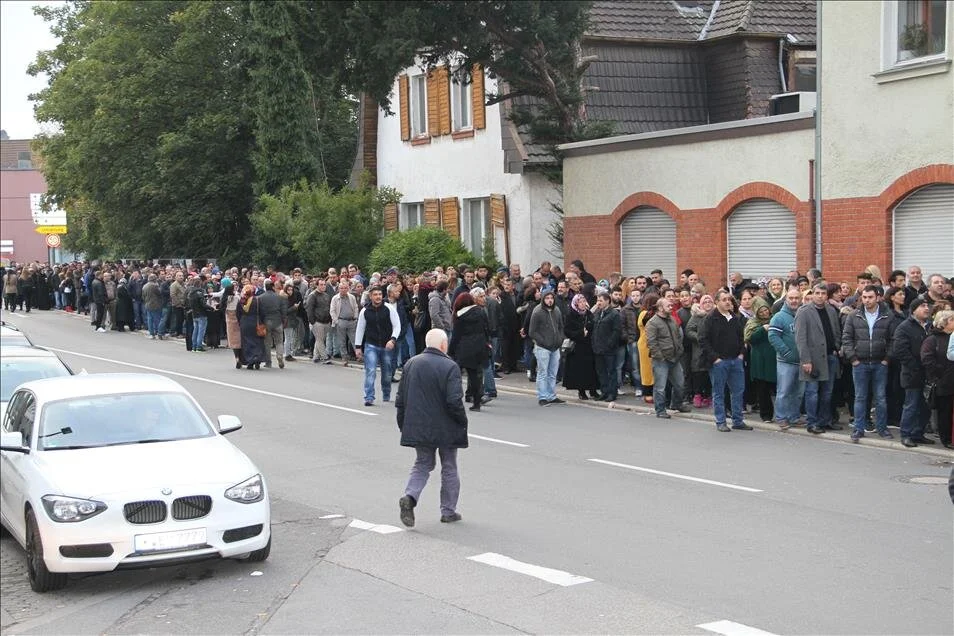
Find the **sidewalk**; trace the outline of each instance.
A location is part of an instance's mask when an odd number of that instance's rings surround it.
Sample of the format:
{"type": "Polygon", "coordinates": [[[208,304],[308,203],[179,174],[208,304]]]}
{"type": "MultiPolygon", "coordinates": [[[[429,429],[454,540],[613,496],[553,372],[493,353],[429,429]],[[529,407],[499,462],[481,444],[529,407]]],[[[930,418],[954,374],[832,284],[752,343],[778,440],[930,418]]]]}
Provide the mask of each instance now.
{"type": "MultiPolygon", "coordinates": [[[[620,397],[616,402],[612,403],[579,400],[576,390],[568,390],[557,384],[557,394],[561,399],[594,409],[611,409],[629,411],[637,414],[655,417],[654,407],[644,402],[642,397],[637,398],[633,395],[631,387],[627,387],[628,394],[620,397]]],[[[900,442],[900,434],[896,429],[891,432],[895,435],[895,440],[882,440],[874,433],[869,433],[857,443],[863,445],[912,452],[945,459],[950,462],[954,461],[954,452],[941,446],[939,440],[935,446],[920,446],[913,448],[906,448],[900,442]]],[[[776,424],[762,422],[756,414],[748,413],[745,422],[755,429],[784,434],[798,435],[850,443],[850,426],[843,421],[844,430],[828,431],[820,435],[811,434],[803,427],[794,427],[782,432],[776,424]]],[[[522,371],[503,376],[495,381],[499,391],[536,396],[535,384],[527,379],[526,371],[522,371]]],[[[689,413],[669,411],[672,417],[693,420],[710,425],[714,429],[715,419],[711,408],[695,409],[689,413]]]]}

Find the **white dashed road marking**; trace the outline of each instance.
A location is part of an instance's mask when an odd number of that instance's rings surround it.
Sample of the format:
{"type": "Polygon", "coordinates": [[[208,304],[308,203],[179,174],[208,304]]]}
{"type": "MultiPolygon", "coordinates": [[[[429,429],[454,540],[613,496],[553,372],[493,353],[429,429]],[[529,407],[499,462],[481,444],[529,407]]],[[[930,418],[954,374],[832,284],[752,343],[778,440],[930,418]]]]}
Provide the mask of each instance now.
{"type": "Polygon", "coordinates": [[[527,575],[547,582],[566,587],[594,581],[592,579],[563,571],[525,563],[497,553],[488,552],[466,558],[473,561],[527,575]]]}
{"type": "Polygon", "coordinates": [[[353,519],[349,525],[349,527],[381,534],[390,534],[404,531],[403,529],[395,526],[380,524],[374,524],[357,519],[353,519]]]}
{"type": "Polygon", "coordinates": [[[698,628],[726,636],[776,636],[772,633],[742,624],[726,620],[697,625],[698,628]]]}
{"type": "Polygon", "coordinates": [[[600,459],[590,458],[589,461],[606,465],[659,475],[690,481],[743,491],[746,492],[757,493],[764,492],[763,490],[711,480],[679,474],[647,468],[609,461],[600,459]]]}
{"type": "Polygon", "coordinates": [[[529,445],[520,443],[512,442],[495,438],[482,436],[474,434],[468,434],[468,437],[507,445],[523,448],[529,447],[529,445]]]}
{"type": "Polygon", "coordinates": [[[153,372],[176,376],[198,381],[235,389],[248,393],[256,393],[278,398],[294,401],[371,417],[378,417],[377,413],[370,412],[341,406],[263,390],[245,386],[237,385],[211,379],[153,367],[121,361],[93,355],[50,347],[45,347],[52,351],[110,363],[132,367],[153,372]]]}
{"type": "Polygon", "coordinates": [[[328,515],[321,516],[318,518],[324,520],[329,519],[334,519],[343,518],[346,516],[342,514],[330,514],[328,515]]]}

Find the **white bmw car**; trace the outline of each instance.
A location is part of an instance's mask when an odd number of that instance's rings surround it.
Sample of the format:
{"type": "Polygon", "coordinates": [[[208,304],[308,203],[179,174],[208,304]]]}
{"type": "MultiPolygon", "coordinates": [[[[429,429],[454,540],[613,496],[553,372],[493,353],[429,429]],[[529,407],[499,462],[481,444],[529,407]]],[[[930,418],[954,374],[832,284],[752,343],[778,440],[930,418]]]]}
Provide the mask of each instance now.
{"type": "Polygon", "coordinates": [[[242,558],[252,561],[265,561],[271,549],[269,498],[264,478],[249,458],[221,436],[242,427],[237,417],[222,415],[216,428],[192,396],[180,384],[163,376],[146,374],[98,374],[38,380],[23,384],[15,390],[3,420],[0,447],[0,522],[26,550],[31,587],[39,593],[64,587],[68,574],[177,564],[210,558],[242,558]]]}

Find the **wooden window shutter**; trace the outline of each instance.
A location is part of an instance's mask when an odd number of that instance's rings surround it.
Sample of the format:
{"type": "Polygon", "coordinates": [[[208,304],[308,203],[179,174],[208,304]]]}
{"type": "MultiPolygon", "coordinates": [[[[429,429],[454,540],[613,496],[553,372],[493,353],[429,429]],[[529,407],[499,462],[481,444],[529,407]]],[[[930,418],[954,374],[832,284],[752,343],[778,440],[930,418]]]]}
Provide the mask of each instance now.
{"type": "Polygon", "coordinates": [[[483,68],[479,65],[475,64],[472,69],[472,95],[473,129],[483,129],[486,127],[485,106],[485,93],[483,68]]]}
{"type": "Polygon", "coordinates": [[[389,203],[384,206],[384,228],[385,232],[398,230],[398,207],[396,203],[389,203]]]}
{"type": "Polygon", "coordinates": [[[425,199],[423,203],[424,213],[424,225],[428,227],[440,227],[440,199],[425,199]]]}
{"type": "Polygon", "coordinates": [[[438,104],[439,114],[439,130],[434,130],[435,134],[445,135],[451,133],[451,111],[450,88],[450,76],[447,66],[436,69],[437,79],[438,104]]]}
{"type": "Polygon", "coordinates": [[[507,220],[506,196],[501,194],[491,194],[490,199],[491,228],[496,242],[497,232],[497,228],[501,228],[504,241],[503,251],[498,247],[498,252],[503,254],[506,262],[510,262],[509,241],[509,229],[507,220]]]}
{"type": "Polygon", "coordinates": [[[460,207],[458,197],[444,198],[440,200],[442,228],[455,238],[460,238],[460,207]]]}
{"type": "Polygon", "coordinates": [[[399,109],[401,140],[405,141],[409,140],[411,135],[409,85],[409,80],[408,75],[404,74],[399,77],[399,109]]]}
{"type": "Polygon", "coordinates": [[[428,132],[432,137],[440,135],[440,115],[439,100],[440,86],[438,68],[428,73],[426,81],[427,103],[427,120],[428,132]]]}

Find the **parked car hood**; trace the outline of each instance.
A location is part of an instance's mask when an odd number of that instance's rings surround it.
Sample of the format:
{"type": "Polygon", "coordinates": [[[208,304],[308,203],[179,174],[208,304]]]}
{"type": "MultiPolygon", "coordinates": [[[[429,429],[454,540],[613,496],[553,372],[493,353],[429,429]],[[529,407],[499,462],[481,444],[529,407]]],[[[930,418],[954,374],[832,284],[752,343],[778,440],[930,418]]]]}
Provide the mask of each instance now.
{"type": "Polygon", "coordinates": [[[87,449],[38,451],[34,455],[37,467],[57,492],[51,493],[84,498],[105,498],[112,494],[154,490],[158,498],[161,488],[171,488],[175,494],[198,494],[178,490],[187,486],[191,489],[204,485],[216,485],[228,487],[249,478],[258,472],[251,460],[221,436],[189,440],[113,446],[87,449]]]}

